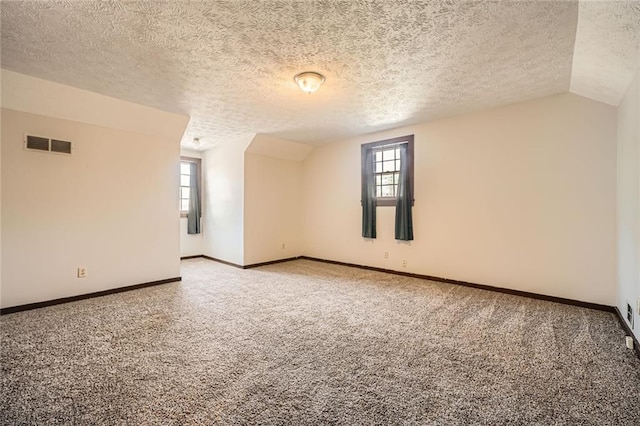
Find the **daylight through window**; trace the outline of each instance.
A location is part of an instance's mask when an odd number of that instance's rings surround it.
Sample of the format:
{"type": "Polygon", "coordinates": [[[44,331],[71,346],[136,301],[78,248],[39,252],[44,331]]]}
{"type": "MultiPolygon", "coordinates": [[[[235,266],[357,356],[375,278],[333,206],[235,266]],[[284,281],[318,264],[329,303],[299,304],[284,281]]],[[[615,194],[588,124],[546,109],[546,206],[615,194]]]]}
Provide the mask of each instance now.
{"type": "Polygon", "coordinates": [[[183,161],[180,164],[180,211],[186,213],[189,209],[190,185],[190,163],[183,161]]]}
{"type": "MultiPolygon", "coordinates": [[[[409,181],[408,187],[413,188],[413,148],[414,138],[412,134],[406,136],[369,143],[362,145],[362,181],[371,192],[371,197],[375,197],[375,206],[395,206],[398,199],[402,167],[401,147],[406,146],[406,170],[409,181]]],[[[413,195],[412,189],[409,194],[413,195]]]]}
{"type": "Polygon", "coordinates": [[[376,190],[376,197],[396,197],[400,170],[400,153],[396,143],[390,146],[374,149],[373,162],[374,160],[374,170],[376,190]]]}

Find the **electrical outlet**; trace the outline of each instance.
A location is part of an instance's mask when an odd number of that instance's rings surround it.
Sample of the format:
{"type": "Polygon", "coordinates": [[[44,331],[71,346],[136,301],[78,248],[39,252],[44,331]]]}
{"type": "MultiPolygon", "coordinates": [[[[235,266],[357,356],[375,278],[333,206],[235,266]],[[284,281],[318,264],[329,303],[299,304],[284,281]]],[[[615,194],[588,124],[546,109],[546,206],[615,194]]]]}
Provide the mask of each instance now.
{"type": "Polygon", "coordinates": [[[83,278],[87,277],[87,269],[84,267],[78,267],[77,270],[77,277],[79,278],[83,278]]]}
{"type": "Polygon", "coordinates": [[[630,336],[626,336],[625,339],[626,347],[629,349],[634,349],[634,342],[632,337],[630,336]]]}
{"type": "Polygon", "coordinates": [[[632,307],[630,303],[627,303],[627,319],[629,323],[631,328],[635,327],[633,326],[634,322],[633,311],[632,307]]]}
{"type": "Polygon", "coordinates": [[[402,260],[402,267],[407,267],[407,260],[402,260]]]}
{"type": "Polygon", "coordinates": [[[387,259],[389,258],[389,252],[384,252],[384,258],[387,259]]]}

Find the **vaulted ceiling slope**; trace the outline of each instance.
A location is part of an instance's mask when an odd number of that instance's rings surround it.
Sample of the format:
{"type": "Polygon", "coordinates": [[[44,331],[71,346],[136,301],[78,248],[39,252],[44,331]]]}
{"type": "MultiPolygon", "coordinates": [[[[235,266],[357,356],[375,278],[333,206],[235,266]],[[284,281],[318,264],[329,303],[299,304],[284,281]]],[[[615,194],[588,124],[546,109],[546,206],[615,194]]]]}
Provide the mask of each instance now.
{"type": "Polygon", "coordinates": [[[454,1],[358,0],[314,1],[300,0],[168,2],[150,1],[2,1],[2,64],[3,68],[176,113],[192,116],[182,143],[188,147],[195,136],[201,138],[201,149],[261,132],[300,142],[316,144],[332,139],[371,132],[568,91],[616,104],[639,64],[640,0],[616,2],[538,1],[454,1]],[[309,96],[298,89],[292,76],[307,69],[323,73],[327,80],[318,93],[309,96]]]}
{"type": "Polygon", "coordinates": [[[579,5],[579,15],[574,53],[570,91],[574,93],[616,106],[619,104],[640,66],[640,1],[606,1],[582,0],[579,5]]]}

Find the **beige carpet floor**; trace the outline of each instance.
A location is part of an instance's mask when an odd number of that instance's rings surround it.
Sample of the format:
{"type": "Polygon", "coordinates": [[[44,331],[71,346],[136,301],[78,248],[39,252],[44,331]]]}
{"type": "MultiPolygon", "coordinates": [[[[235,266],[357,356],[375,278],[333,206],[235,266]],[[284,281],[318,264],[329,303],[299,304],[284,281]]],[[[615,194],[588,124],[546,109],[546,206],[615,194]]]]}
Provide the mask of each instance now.
{"type": "Polygon", "coordinates": [[[497,425],[640,425],[640,360],[623,345],[624,333],[613,314],[464,287],[304,260],[300,260],[243,271],[204,259],[182,261],[183,281],[125,293],[1,316],[1,425],[148,425],[189,425],[232,424],[271,425],[372,424],[497,425]]]}

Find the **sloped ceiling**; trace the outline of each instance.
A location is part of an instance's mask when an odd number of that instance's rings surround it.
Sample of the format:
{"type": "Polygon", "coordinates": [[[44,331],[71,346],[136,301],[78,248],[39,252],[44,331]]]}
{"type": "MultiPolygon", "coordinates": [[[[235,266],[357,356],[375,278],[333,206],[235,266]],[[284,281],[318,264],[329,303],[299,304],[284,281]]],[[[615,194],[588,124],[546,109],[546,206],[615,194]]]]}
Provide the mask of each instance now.
{"type": "Polygon", "coordinates": [[[573,58],[573,67],[570,90],[574,93],[616,106],[619,104],[640,66],[640,1],[606,1],[582,0],[579,5],[579,16],[575,48],[573,58]]]}
{"type": "MultiPolygon", "coordinates": [[[[575,86],[576,92],[609,102],[619,96],[625,75],[616,79],[591,63],[614,43],[623,64],[630,63],[629,46],[637,46],[637,26],[612,19],[617,35],[602,38],[601,19],[614,7],[594,12],[587,8],[585,22],[578,18],[584,8],[575,1],[446,1],[412,2],[404,0],[278,1],[239,0],[190,2],[14,1],[1,3],[3,68],[192,117],[182,141],[190,149],[194,137],[200,138],[202,149],[259,132],[294,141],[315,144],[329,140],[427,121],[478,109],[565,92],[575,86]],[[326,83],[313,96],[301,92],[292,80],[295,73],[311,69],[326,75],[326,83]]],[[[638,1],[630,1],[626,12],[639,22],[638,1]]]]}

